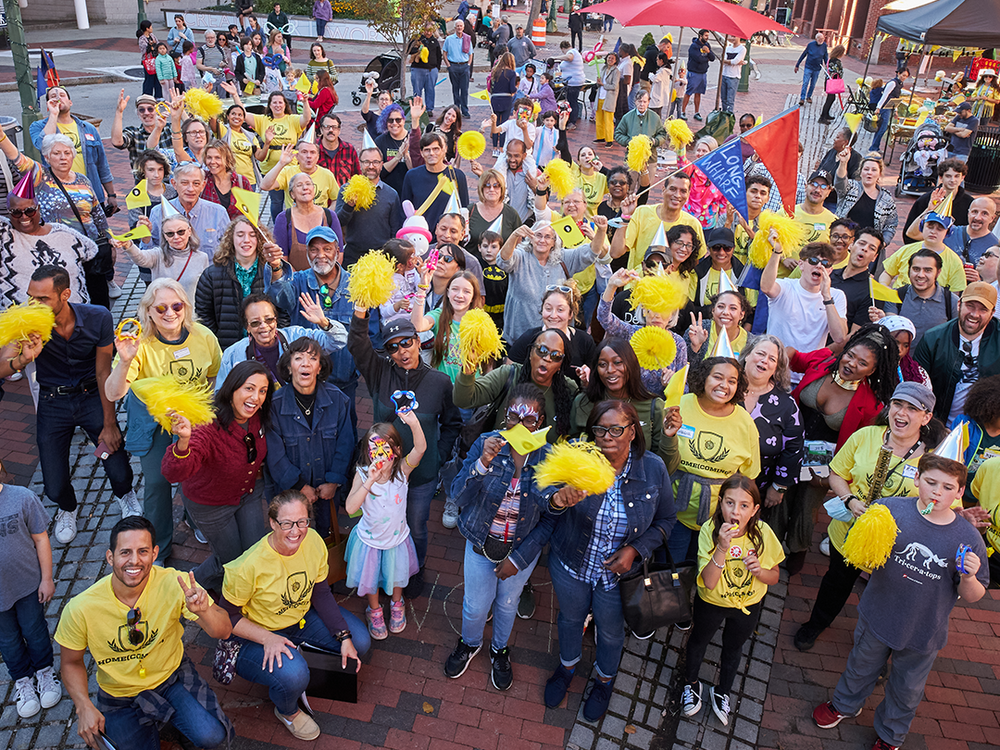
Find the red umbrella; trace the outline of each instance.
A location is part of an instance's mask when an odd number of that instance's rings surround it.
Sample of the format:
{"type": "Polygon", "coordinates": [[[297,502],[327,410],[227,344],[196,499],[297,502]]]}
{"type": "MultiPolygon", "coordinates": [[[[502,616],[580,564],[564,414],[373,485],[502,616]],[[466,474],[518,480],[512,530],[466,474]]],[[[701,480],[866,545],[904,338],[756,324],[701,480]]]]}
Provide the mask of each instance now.
{"type": "Polygon", "coordinates": [[[574,12],[599,13],[612,16],[624,26],[650,25],[675,26],[704,29],[731,36],[747,39],[759,31],[791,32],[787,28],[768,17],[735,4],[713,0],[607,0],[609,1],[578,9],[574,12]]]}

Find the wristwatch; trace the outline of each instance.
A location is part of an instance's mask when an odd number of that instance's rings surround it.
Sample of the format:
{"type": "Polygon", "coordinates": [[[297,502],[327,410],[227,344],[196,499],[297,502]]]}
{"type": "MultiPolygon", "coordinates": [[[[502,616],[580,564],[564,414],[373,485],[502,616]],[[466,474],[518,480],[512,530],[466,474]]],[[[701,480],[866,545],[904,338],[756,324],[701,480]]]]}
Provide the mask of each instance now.
{"type": "Polygon", "coordinates": [[[826,305],[834,305],[835,301],[831,298],[832,299],[823,300],[823,304],[826,305]]]}
{"type": "Polygon", "coordinates": [[[334,322],[329,319],[327,319],[327,324],[325,327],[321,325],[319,328],[325,332],[329,332],[332,328],[334,322]]]}
{"type": "Polygon", "coordinates": [[[351,639],[351,634],[350,630],[345,629],[338,632],[333,635],[341,643],[346,640],[351,639]]]}

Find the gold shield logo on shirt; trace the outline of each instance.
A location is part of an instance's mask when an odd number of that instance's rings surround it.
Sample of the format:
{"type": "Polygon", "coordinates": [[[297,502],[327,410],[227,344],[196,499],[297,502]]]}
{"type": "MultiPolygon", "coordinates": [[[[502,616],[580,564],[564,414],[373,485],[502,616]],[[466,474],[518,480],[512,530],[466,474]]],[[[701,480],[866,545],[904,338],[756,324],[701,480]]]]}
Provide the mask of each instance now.
{"type": "Polygon", "coordinates": [[[695,440],[691,442],[690,449],[693,455],[700,460],[708,462],[716,462],[724,460],[728,455],[730,451],[724,448],[724,440],[722,436],[716,433],[700,430],[695,440]]]}
{"type": "Polygon", "coordinates": [[[286,580],[286,606],[290,606],[299,602],[309,589],[307,575],[303,570],[290,575],[286,580]]]}

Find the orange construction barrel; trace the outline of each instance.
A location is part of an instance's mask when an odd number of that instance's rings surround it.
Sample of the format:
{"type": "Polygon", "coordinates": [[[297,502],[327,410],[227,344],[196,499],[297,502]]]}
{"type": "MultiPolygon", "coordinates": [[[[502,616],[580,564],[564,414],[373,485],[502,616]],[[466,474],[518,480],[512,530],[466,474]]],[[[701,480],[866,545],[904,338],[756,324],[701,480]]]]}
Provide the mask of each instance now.
{"type": "Polygon", "coordinates": [[[536,18],[533,23],[532,32],[532,41],[536,47],[541,47],[545,46],[546,40],[546,21],[542,18],[536,18]]]}

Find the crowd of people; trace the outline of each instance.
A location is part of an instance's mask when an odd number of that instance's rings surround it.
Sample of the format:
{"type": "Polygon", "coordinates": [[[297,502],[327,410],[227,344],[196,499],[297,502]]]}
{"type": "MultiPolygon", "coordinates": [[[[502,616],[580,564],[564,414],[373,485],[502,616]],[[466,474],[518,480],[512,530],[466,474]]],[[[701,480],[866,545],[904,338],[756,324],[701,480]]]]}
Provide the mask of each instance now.
{"type": "MultiPolygon", "coordinates": [[[[214,676],[225,684],[235,674],[267,687],[277,720],[297,739],[315,740],[321,728],[297,700],[310,680],[301,643],[333,651],[355,670],[373,644],[407,628],[407,603],[424,595],[432,499],[442,497],[442,527],[465,538],[461,634],[442,671],[457,680],[481,650],[490,618],[490,682],[505,691],[514,681],[510,642],[514,622],[534,615],[533,575],[544,548],[558,604],[558,665],[544,688],[545,705],[559,707],[573,683],[590,623],[596,648],[583,717],[597,721],[608,708],[627,635],[619,583],[651,557],[693,562],[699,572],[688,641],[681,709],[689,717],[703,708],[700,668],[713,634],[724,628],[719,675],[706,697],[719,721],[728,726],[734,678],[770,585],[801,572],[821,504],[832,518],[823,548],[830,561],[810,618],[795,634],[795,647],[809,651],[841,611],[860,575],[868,573],[852,652],[834,696],[813,714],[820,728],[857,715],[890,656],[886,696],[875,713],[876,750],[902,745],[959,596],[972,605],[998,575],[999,496],[990,492],[1000,469],[1000,337],[994,200],[964,193],[965,161],[942,159],[936,187],[917,202],[902,226],[877,153],[858,155],[847,130],[817,165],[805,165],[793,218],[802,240],[790,247],[767,221],[782,197],[758,158],[746,158],[746,217],[737,212],[692,161],[720,145],[711,136],[677,149],[678,169],[658,175],[656,154],[636,171],[618,150],[606,166],[589,145],[570,153],[566,131],[582,126],[579,50],[564,41],[560,59],[568,107],[535,108],[551,94],[549,70],[536,81],[520,28],[493,40],[492,114],[481,126],[495,142],[495,160],[463,160],[456,145],[468,112],[468,77],[474,45],[459,17],[443,39],[431,23],[408,49],[411,76],[423,92],[402,103],[368,85],[365,148],[344,141],[340,115],[312,110],[308,96],[270,91],[265,114],[248,113],[227,73],[215,80],[234,100],[221,120],[190,115],[179,92],[145,90],[134,99],[138,124],[124,125],[130,97],[121,92],[110,144],[124,151],[150,205],[129,209],[129,226],[146,237],[119,241],[107,229],[118,199],[101,138],[73,113],[69,90],[49,88],[46,118],[31,127],[43,161],[33,161],[3,135],[0,147],[22,175],[0,222],[4,307],[33,300],[52,309],[56,327],[9,344],[0,353],[0,378],[33,370],[44,493],[57,507],[53,537],[69,545],[80,527],[68,451],[77,426],[95,443],[122,516],[106,542],[111,573],[65,605],[56,632],[63,683],[57,679],[42,607],[54,593],[48,514],[35,494],[6,483],[0,496],[7,541],[0,553],[0,647],[23,718],[60,701],[63,685],[76,706],[80,735],[93,748],[105,734],[117,747],[158,748],[158,727],[170,722],[198,747],[220,747],[234,731],[212,690],[183,651],[181,617],[218,639],[214,676]],[[558,439],[591,440],[615,475],[604,493],[539,483],[536,473],[558,439]],[[844,546],[853,524],[875,503],[888,508],[900,531],[885,567],[866,572],[848,561],[844,546]],[[142,398],[144,380],[163,376],[213,390],[213,421],[195,426],[180,412],[159,423],[142,398]],[[389,300],[371,310],[348,292],[354,263],[375,250],[396,268],[389,300]],[[462,320],[477,309],[487,312],[506,342],[506,355],[473,367],[461,351],[462,320]],[[144,269],[134,333],[112,325],[116,250],[144,269]],[[350,518],[345,585],[365,601],[363,619],[336,604],[324,538],[350,518]],[[189,574],[172,569],[175,491],[187,525],[210,555],[189,574]],[[650,275],[675,280],[686,293],[669,313],[635,304],[632,293],[650,275]],[[673,356],[652,362],[631,343],[647,327],[673,342],[673,356]],[[434,116],[435,61],[448,67],[454,101],[434,116]],[[560,198],[543,166],[556,157],[570,163],[573,185],[560,198]],[[372,402],[373,425],[359,430],[357,391],[362,377],[372,402]],[[506,438],[515,427],[547,432],[548,442],[532,447],[506,438]],[[964,424],[971,440],[956,453],[944,450],[947,432],[964,424]],[[370,182],[373,199],[363,207],[346,186],[355,177],[370,182]],[[88,688],[86,650],[97,665],[97,691],[88,688]],[[261,211],[248,213],[239,189],[260,197],[261,211]],[[667,388],[681,370],[688,373],[679,400],[667,388]],[[878,280],[897,291],[899,303],[874,292],[878,280]],[[139,456],[144,480],[140,494],[129,456],[139,456]],[[873,482],[876,464],[888,458],[887,475],[873,482]],[[115,414],[123,400],[127,431],[115,414]]],[[[677,65],[668,36],[646,51],[647,67],[610,53],[602,70],[596,137],[612,148],[643,134],[665,147],[665,124],[694,97],[697,120],[711,47],[701,31],[689,49],[685,89],[667,87],[659,73],[677,65]]],[[[246,34],[233,78],[262,81],[252,4],[238,2],[246,34]]],[[[136,36],[184,54],[191,35],[181,19],[163,44],[146,25],[136,36]]],[[[206,33],[198,70],[215,75],[220,35],[206,33]]],[[[321,45],[312,44],[310,75],[336,77],[321,45]]],[[[268,57],[287,44],[278,15],[268,57]]]]}

